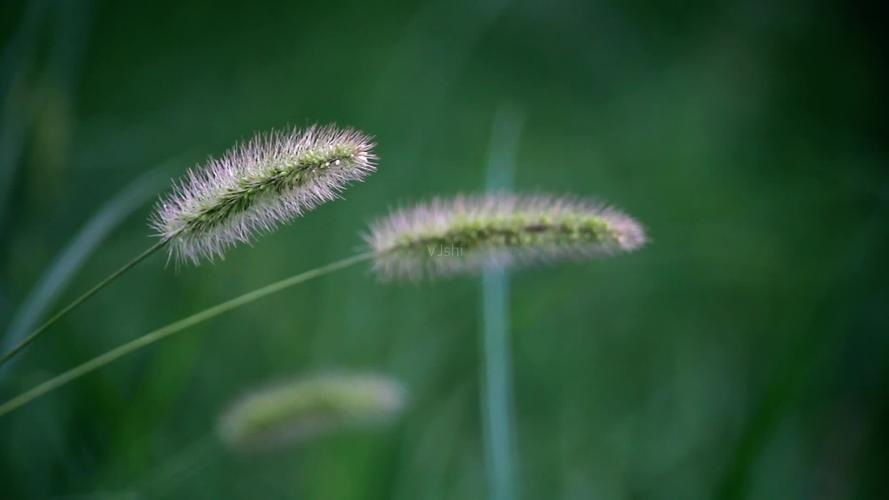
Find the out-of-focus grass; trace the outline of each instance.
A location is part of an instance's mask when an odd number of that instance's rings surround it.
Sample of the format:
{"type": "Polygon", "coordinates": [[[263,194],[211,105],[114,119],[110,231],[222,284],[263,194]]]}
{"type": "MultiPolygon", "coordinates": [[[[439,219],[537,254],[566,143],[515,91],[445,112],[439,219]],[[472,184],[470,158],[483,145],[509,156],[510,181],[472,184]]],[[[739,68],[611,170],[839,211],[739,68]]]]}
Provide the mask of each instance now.
{"type": "MultiPolygon", "coordinates": [[[[511,500],[517,498],[520,487],[515,465],[517,452],[514,421],[512,350],[509,334],[510,317],[509,296],[509,272],[504,270],[487,270],[482,275],[482,396],[482,409],[484,448],[489,498],[497,500],[511,500]]],[[[500,104],[494,116],[487,158],[485,188],[490,191],[512,191],[514,182],[517,150],[524,119],[521,112],[509,104],[500,104]]]]}
{"type": "MultiPolygon", "coordinates": [[[[62,291],[86,259],[90,256],[113,229],[125,220],[128,215],[154,197],[163,184],[161,170],[167,170],[164,164],[142,175],[116,194],[99,209],[55,259],[14,314],[0,344],[4,353],[8,352],[36,327],[52,305],[57,295],[62,291]]],[[[15,358],[0,370],[0,374],[15,364],[15,358]]]]}
{"type": "MultiPolygon", "coordinates": [[[[49,3],[17,94],[6,94],[28,119],[9,193],[0,249],[0,286],[8,304],[0,313],[5,321],[96,208],[147,168],[184,149],[217,154],[233,142],[274,126],[334,121],[376,134],[382,159],[380,171],[337,201],[213,265],[176,270],[145,264],[61,324],[49,342],[34,346],[0,385],[2,399],[110,347],[228,297],[352,253],[366,221],[399,203],[480,186],[492,115],[504,99],[519,104],[527,116],[517,155],[517,189],[574,192],[617,204],[647,223],[654,242],[641,253],[601,262],[522,271],[511,279],[511,329],[522,498],[876,497],[885,468],[887,338],[884,229],[887,207],[884,88],[878,17],[846,2],[695,2],[681,6],[613,2],[446,2],[206,3],[164,0],[155,2],[92,2],[78,82],[58,100],[48,72],[58,2],[49,3]]],[[[479,415],[478,280],[462,279],[421,286],[377,284],[370,274],[353,269],[284,293],[108,368],[4,419],[0,428],[0,496],[15,498],[130,490],[205,433],[227,400],[259,382],[306,368],[379,368],[409,383],[414,399],[402,425],[383,435],[333,437],[267,460],[214,460],[165,491],[173,498],[477,498],[486,495],[479,415]]],[[[75,276],[67,290],[83,290],[147,245],[146,207],[119,227],[75,276]]],[[[0,42],[6,47],[30,8],[22,1],[0,6],[0,42]]]]}

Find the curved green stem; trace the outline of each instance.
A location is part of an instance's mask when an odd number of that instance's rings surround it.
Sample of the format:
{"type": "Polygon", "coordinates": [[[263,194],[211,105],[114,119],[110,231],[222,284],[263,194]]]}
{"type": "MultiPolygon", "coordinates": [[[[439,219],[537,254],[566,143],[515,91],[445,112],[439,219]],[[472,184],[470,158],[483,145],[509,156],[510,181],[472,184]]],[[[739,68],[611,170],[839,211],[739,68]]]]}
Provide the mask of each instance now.
{"type": "Polygon", "coordinates": [[[165,238],[160,240],[124,265],[119,269],[104,279],[59,311],[26,337],[17,344],[9,351],[3,354],[0,358],[0,366],[2,366],[18,353],[44,333],[55,323],[64,316],[76,308],[99,291],[111,283],[123,274],[164,246],[169,242],[169,238],[165,238]]]}
{"type": "Polygon", "coordinates": [[[293,286],[367,260],[373,257],[374,253],[368,252],[337,261],[315,269],[298,274],[247,293],[174,322],[124,344],[71,369],[31,389],[0,405],[0,417],[50,392],[97,369],[109,364],[122,357],[192,326],[269,295],[293,286]]]}

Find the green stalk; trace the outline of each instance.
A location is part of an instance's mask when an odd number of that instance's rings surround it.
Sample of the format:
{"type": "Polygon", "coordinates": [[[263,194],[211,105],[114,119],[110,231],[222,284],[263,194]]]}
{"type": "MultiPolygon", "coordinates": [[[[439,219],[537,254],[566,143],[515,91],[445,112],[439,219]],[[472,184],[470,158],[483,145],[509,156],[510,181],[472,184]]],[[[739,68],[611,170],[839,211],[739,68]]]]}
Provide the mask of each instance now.
{"type": "Polygon", "coordinates": [[[503,270],[490,270],[483,274],[483,336],[484,376],[482,388],[483,427],[485,444],[486,469],[488,474],[490,498],[494,500],[512,500],[516,498],[514,454],[515,450],[515,437],[512,414],[512,371],[508,327],[509,305],[508,301],[509,289],[509,274],[503,270]]]}
{"type": "Polygon", "coordinates": [[[126,355],[141,349],[190,327],[279,291],[367,260],[373,257],[375,253],[369,252],[356,255],[292,276],[211,307],[160,328],[111,350],[57,376],[13,398],[0,406],[0,417],[91,372],[107,365],[126,355]]]}
{"type": "MultiPolygon", "coordinates": [[[[482,277],[482,303],[483,321],[482,344],[484,374],[481,399],[485,459],[489,493],[490,500],[517,500],[519,490],[515,468],[516,442],[513,411],[512,367],[509,334],[509,272],[504,270],[486,270],[482,277]]],[[[495,115],[488,155],[486,188],[491,192],[512,188],[517,145],[521,131],[523,118],[519,111],[507,105],[501,105],[495,115]]]]}
{"type": "Polygon", "coordinates": [[[17,344],[9,351],[4,354],[0,358],[0,366],[2,366],[18,353],[44,333],[55,323],[64,316],[70,312],[132,268],[164,246],[169,242],[169,237],[159,241],[135,257],[119,269],[104,279],[59,311],[49,319],[17,344]]]}
{"type": "MultiPolygon", "coordinates": [[[[160,186],[166,177],[163,173],[169,164],[180,163],[184,158],[184,154],[172,158],[146,172],[113,196],[96,211],[55,257],[14,313],[0,344],[0,352],[4,352],[14,347],[44,320],[44,313],[53,306],[58,297],[110,233],[146,202],[155,196],[160,186]]],[[[0,380],[14,363],[14,359],[0,368],[0,380]]]]}

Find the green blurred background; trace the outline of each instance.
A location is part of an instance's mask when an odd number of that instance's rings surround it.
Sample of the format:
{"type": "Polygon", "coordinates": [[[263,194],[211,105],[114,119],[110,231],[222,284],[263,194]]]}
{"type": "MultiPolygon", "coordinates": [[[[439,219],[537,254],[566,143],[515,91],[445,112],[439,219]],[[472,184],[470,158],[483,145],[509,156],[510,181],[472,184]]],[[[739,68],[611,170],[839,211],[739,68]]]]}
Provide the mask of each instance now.
{"type": "MultiPolygon", "coordinates": [[[[368,221],[400,203],[483,188],[493,122],[504,108],[524,120],[515,155],[516,189],[574,193],[613,202],[646,223],[654,242],[641,252],[615,259],[526,270],[512,276],[511,311],[519,491],[523,499],[876,498],[885,488],[889,419],[886,261],[888,197],[885,19],[862,3],[835,1],[629,2],[611,1],[254,2],[131,1],[2,2],[0,81],[0,329],[4,330],[57,256],[102,205],[138,178],[137,190],[160,192],[186,168],[263,129],[320,122],[355,126],[377,136],[380,170],[344,197],[212,265],[175,268],[156,255],[69,317],[0,376],[1,400],[97,354],[194,311],[283,277],[352,254],[368,221]]],[[[379,284],[365,266],[313,281],[212,321],[114,364],[0,419],[0,498],[159,498],[473,499],[486,497],[479,400],[481,307],[479,279],[463,278],[422,285],[379,284]],[[332,436],[286,452],[246,458],[205,447],[220,410],[244,391],[273,379],[336,368],[386,371],[406,382],[412,401],[401,422],[385,431],[332,436]]],[[[72,273],[53,310],[152,243],[145,221],[152,205],[147,197],[72,273]]]]}

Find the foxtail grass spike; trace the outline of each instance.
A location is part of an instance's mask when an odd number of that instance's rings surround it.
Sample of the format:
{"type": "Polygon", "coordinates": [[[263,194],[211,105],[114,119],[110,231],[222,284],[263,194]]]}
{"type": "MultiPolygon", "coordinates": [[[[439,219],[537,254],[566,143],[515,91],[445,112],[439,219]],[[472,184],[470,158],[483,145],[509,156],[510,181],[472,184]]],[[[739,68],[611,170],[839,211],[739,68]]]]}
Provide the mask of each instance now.
{"type": "Polygon", "coordinates": [[[263,451],[300,443],[325,434],[349,428],[379,425],[389,422],[398,415],[404,406],[405,392],[401,384],[393,379],[382,375],[372,374],[326,374],[280,384],[249,394],[231,406],[219,419],[217,430],[223,442],[236,451],[263,451]]]}
{"type": "Polygon", "coordinates": [[[473,273],[485,269],[596,257],[635,250],[645,243],[646,235],[641,225],[629,216],[613,208],[591,201],[563,196],[496,194],[468,196],[461,195],[451,199],[437,199],[409,208],[397,210],[372,224],[370,233],[364,237],[376,255],[375,268],[383,278],[403,278],[415,280],[464,273],[473,273]]]}
{"type": "Polygon", "coordinates": [[[197,264],[203,259],[219,258],[231,246],[251,241],[256,234],[269,231],[338,196],[350,182],[361,180],[375,170],[377,158],[373,151],[375,145],[370,137],[355,129],[338,129],[332,126],[313,126],[303,130],[295,129],[257,135],[251,140],[230,150],[221,157],[189,172],[185,178],[174,184],[173,193],[158,202],[151,224],[162,239],[170,241],[170,251],[175,258],[197,264]]]}

